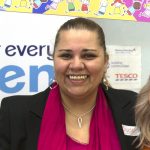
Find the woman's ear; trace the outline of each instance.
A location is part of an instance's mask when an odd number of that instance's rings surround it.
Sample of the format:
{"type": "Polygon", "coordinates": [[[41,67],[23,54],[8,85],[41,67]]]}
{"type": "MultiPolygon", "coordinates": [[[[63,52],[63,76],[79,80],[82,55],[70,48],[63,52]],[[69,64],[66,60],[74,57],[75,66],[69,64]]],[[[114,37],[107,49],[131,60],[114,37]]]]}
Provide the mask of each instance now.
{"type": "Polygon", "coordinates": [[[108,62],[109,60],[109,56],[107,52],[105,52],[105,61],[108,62]]]}
{"type": "Polygon", "coordinates": [[[109,66],[109,56],[106,52],[105,57],[105,71],[106,73],[109,66]]]}

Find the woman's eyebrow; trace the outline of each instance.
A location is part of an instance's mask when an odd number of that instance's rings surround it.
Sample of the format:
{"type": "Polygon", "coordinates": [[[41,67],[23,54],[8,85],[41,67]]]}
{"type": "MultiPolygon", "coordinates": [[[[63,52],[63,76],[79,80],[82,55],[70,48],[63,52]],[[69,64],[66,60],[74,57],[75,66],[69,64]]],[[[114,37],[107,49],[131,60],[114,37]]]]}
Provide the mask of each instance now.
{"type": "Polygon", "coordinates": [[[94,52],[92,51],[97,52],[97,49],[89,49],[85,48],[87,49],[83,49],[83,52],[94,52]]]}
{"type": "Polygon", "coordinates": [[[63,52],[72,52],[72,50],[70,49],[59,49],[56,51],[63,52]]]}
{"type": "MultiPolygon", "coordinates": [[[[83,54],[85,52],[97,52],[97,49],[91,49],[86,48],[82,49],[83,54]]],[[[70,49],[59,49],[56,51],[63,52],[70,52],[71,54],[72,50],[70,49]]]]}

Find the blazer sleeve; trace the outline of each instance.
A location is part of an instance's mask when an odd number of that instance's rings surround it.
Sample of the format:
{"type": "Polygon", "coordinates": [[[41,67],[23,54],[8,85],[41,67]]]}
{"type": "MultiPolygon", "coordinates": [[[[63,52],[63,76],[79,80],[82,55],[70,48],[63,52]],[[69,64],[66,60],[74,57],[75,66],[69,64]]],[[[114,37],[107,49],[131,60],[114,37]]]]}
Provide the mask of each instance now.
{"type": "Polygon", "coordinates": [[[10,124],[9,109],[8,104],[6,100],[7,99],[3,99],[1,103],[0,112],[0,150],[10,150],[10,124]]]}

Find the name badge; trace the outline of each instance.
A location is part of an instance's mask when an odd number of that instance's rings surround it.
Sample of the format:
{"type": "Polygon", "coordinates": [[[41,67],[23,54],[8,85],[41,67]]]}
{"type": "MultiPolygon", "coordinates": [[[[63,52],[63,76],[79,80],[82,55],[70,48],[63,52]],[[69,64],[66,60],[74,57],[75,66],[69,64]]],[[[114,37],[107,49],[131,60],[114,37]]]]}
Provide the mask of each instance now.
{"type": "Polygon", "coordinates": [[[139,136],[140,132],[140,130],[135,126],[122,125],[123,130],[124,134],[124,135],[131,136],[139,136]]]}

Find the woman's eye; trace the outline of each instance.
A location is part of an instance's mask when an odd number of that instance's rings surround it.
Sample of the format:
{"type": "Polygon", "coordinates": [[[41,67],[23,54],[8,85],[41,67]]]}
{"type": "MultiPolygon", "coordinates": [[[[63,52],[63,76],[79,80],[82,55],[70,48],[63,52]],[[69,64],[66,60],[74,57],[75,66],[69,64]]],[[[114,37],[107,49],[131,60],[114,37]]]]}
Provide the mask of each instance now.
{"type": "Polygon", "coordinates": [[[67,53],[63,53],[65,54],[61,54],[60,57],[63,59],[67,60],[72,58],[72,55],[67,53]]]}
{"type": "Polygon", "coordinates": [[[94,54],[84,54],[83,57],[84,59],[91,60],[95,58],[97,56],[94,54]]]}

